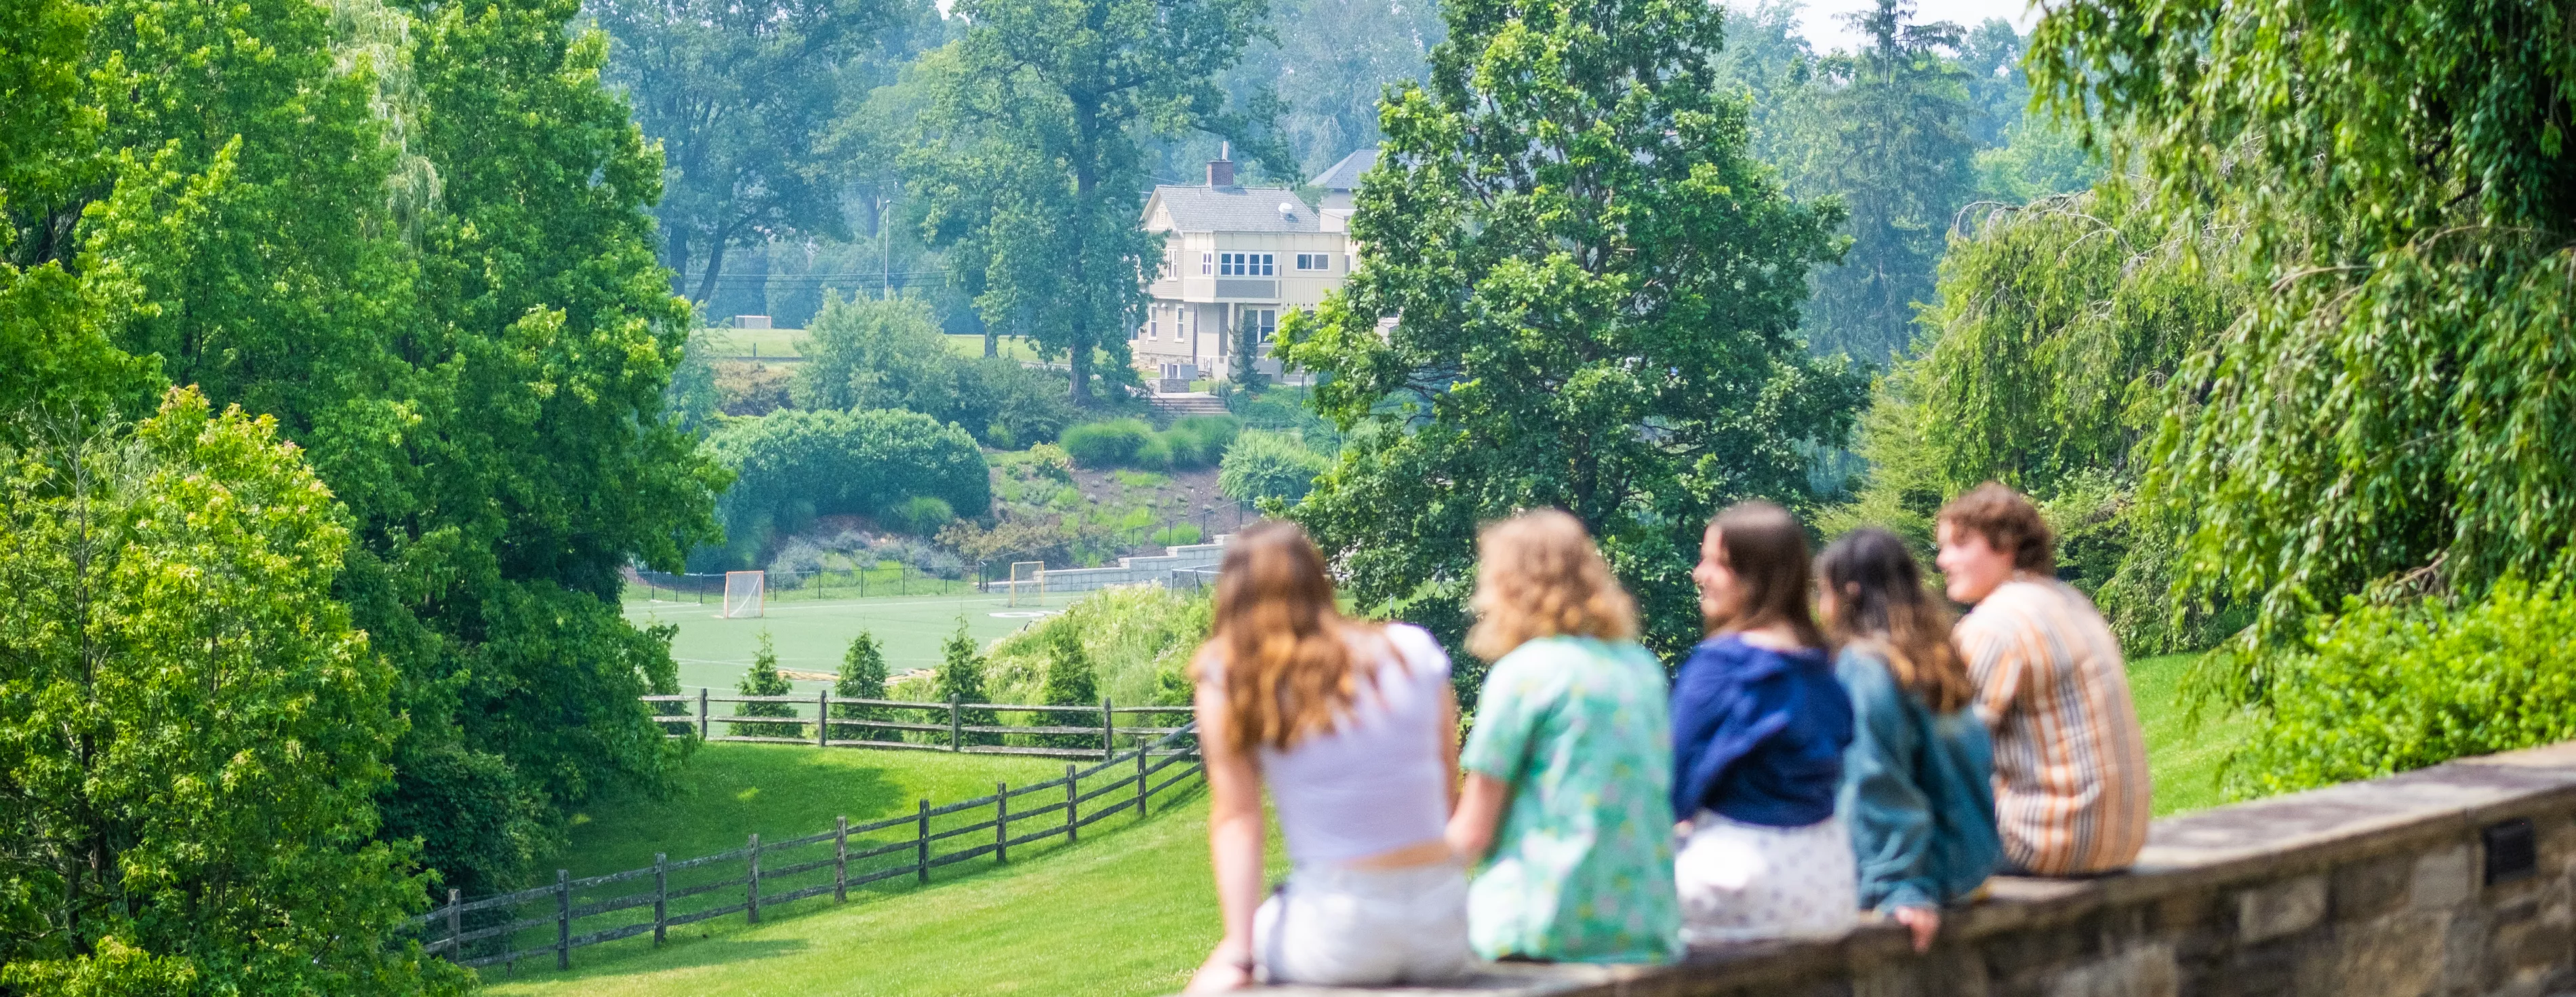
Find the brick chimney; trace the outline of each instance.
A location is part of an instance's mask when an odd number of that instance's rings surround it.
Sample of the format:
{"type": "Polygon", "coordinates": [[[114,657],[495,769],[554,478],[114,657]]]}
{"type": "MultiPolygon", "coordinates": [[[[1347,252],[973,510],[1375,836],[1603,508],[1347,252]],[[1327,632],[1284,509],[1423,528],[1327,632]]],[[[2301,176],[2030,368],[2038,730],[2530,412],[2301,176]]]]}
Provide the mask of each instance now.
{"type": "Polygon", "coordinates": [[[1230,142],[1221,142],[1219,158],[1207,162],[1207,178],[1209,186],[1219,188],[1235,186],[1234,165],[1230,158],[1230,142]]]}

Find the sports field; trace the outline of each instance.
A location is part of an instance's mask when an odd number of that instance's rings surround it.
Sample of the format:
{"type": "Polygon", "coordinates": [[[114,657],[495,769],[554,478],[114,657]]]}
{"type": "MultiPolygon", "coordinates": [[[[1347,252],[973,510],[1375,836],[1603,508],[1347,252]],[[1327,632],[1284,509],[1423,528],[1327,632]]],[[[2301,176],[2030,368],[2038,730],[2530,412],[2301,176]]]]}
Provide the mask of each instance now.
{"type": "Polygon", "coordinates": [[[829,683],[821,677],[836,673],[849,642],[864,628],[883,641],[891,674],[936,667],[940,659],[940,644],[964,618],[968,633],[983,646],[1065,606],[1075,596],[1057,595],[1041,600],[1025,594],[1015,608],[1004,596],[966,591],[957,594],[814,599],[803,592],[782,592],[766,603],[763,617],[738,619],[720,618],[720,598],[711,594],[703,604],[690,596],[677,601],[665,590],[663,599],[630,598],[625,604],[625,617],[638,627],[667,622],[680,628],[672,643],[682,689],[692,692],[702,687],[728,693],[753,662],[761,632],[769,633],[782,670],[793,672],[800,691],[815,692],[829,683]]]}

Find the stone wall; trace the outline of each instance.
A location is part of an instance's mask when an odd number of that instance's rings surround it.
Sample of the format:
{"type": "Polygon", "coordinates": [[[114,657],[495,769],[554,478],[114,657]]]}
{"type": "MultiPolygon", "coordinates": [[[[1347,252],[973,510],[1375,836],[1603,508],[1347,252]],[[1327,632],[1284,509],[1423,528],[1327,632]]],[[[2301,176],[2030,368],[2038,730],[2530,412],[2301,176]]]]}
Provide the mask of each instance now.
{"type": "MultiPolygon", "coordinates": [[[[1501,966],[1450,992],[1541,994],[1784,997],[2178,997],[2182,995],[2348,995],[2359,997],[2558,994],[2576,990],[2576,916],[2571,915],[2571,882],[2576,882],[2576,742],[2463,761],[2405,774],[2159,820],[2137,865],[2128,873],[2088,880],[1996,879],[1986,900],[1948,912],[1940,939],[1929,954],[1915,955],[1895,925],[1873,924],[1832,940],[1696,950],[1683,965],[1653,969],[1501,966]]],[[[1330,991],[1278,987],[1276,993],[1330,991]]]]}
{"type": "Polygon", "coordinates": [[[1227,536],[1219,535],[1212,543],[1166,547],[1165,556],[1121,557],[1116,565],[1096,568],[1040,570],[1035,578],[990,583],[991,591],[1008,594],[1015,589],[1022,595],[1055,594],[1091,591],[1118,585],[1143,584],[1171,585],[1173,572],[1191,569],[1213,569],[1221,561],[1227,536]]]}

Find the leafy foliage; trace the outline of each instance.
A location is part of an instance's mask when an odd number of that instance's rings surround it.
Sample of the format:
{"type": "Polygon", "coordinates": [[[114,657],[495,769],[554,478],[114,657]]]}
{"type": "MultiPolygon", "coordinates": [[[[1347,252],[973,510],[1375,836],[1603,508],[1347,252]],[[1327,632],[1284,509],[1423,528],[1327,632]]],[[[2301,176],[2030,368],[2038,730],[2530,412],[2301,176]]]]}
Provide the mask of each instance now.
{"type": "Polygon", "coordinates": [[[2313,627],[2296,650],[2276,659],[2266,709],[2257,713],[2257,734],[2243,742],[2229,759],[2228,790],[2239,798],[2270,795],[2407,771],[2459,757],[2554,743],[2576,737],[2576,675],[2566,667],[2565,649],[2576,643],[2576,605],[2563,590],[2506,581],[2477,602],[2454,608],[2431,602],[2407,606],[2348,604],[2344,614],[2313,627]]]}
{"type": "Polygon", "coordinates": [[[1254,431],[1245,433],[1227,452],[1220,467],[1219,486],[1224,494],[1241,502],[1275,498],[1291,506],[1311,491],[1315,479],[1330,466],[1326,458],[1310,450],[1295,436],[1254,431]]]}
{"type": "MultiPolygon", "coordinates": [[[[881,643],[871,631],[863,631],[851,640],[832,690],[835,697],[870,699],[886,699],[889,672],[881,643]]],[[[898,731],[852,726],[835,725],[829,736],[834,739],[898,740],[898,731]]],[[[848,720],[887,720],[889,711],[882,707],[836,704],[832,708],[834,718],[848,720]]]]}
{"type": "MultiPolygon", "coordinates": [[[[937,702],[991,703],[985,690],[986,661],[967,632],[961,615],[956,631],[942,643],[942,662],[934,674],[934,692],[937,702]]],[[[964,726],[992,726],[1000,723],[997,714],[990,709],[963,709],[958,712],[958,722],[964,726]]],[[[961,743],[975,745],[999,744],[999,735],[969,732],[961,735],[961,743]]]]}
{"type": "Polygon", "coordinates": [[[805,359],[795,374],[794,400],[805,408],[900,408],[963,426],[980,441],[999,446],[1052,441],[1072,417],[1060,384],[1050,375],[1001,357],[967,358],[952,351],[925,303],[910,299],[845,301],[828,296],[803,345],[805,359]]]}
{"type": "Polygon", "coordinates": [[[843,514],[881,515],[902,511],[903,502],[919,496],[946,501],[953,514],[982,515],[990,506],[989,470],[972,438],[954,424],[944,426],[919,413],[891,410],[783,410],[761,418],[733,422],[709,439],[711,451],[739,477],[722,501],[730,542],[721,555],[729,565],[750,566],[778,536],[802,531],[817,516],[843,514]]]}
{"type": "Polygon", "coordinates": [[[1109,588],[1080,597],[1059,613],[997,641],[990,650],[987,671],[994,691],[1014,702],[1042,700],[1051,665],[1067,644],[1078,645],[1093,669],[1096,691],[1084,700],[1095,703],[1104,694],[1121,704],[1179,705],[1188,703],[1190,684],[1183,676],[1186,664],[1211,630],[1213,602],[1208,593],[1188,593],[1157,586],[1109,588]]]}
{"type": "MultiPolygon", "coordinates": [[[[1840,443],[1865,382],[1836,363],[1811,360],[1795,328],[1810,266],[1829,259],[1837,209],[1793,206],[1745,151],[1745,107],[1717,90],[1709,64],[1721,47],[1718,8],[1611,0],[1472,0],[1444,5],[1449,37],[1433,52],[1430,82],[1394,93],[1385,112],[1386,153],[1362,184],[1351,233],[1371,250],[1342,290],[1280,329],[1286,358],[1321,375],[1316,405],[1353,434],[1333,468],[1294,512],[1345,574],[1352,594],[1373,612],[1400,612],[1454,638],[1461,632],[1476,527],[1522,507],[1563,506],[1601,538],[1618,574],[1641,597],[1654,644],[1673,651],[1699,634],[1686,574],[1701,525],[1721,505],[1755,495],[1806,502],[1809,443],[1840,443]]],[[[1478,676],[1462,668],[1461,689],[1471,696],[1478,676]]]]}
{"type": "Polygon", "coordinates": [[[1170,429],[1156,432],[1139,419],[1122,419],[1082,424],[1066,431],[1060,444],[1076,463],[1093,468],[1131,468],[1153,470],[1202,468],[1218,464],[1241,430],[1241,421],[1229,416],[1190,416],[1177,420],[1170,429]]]}
{"type": "MultiPolygon", "coordinates": [[[[1060,629],[1053,633],[1053,641],[1047,652],[1041,700],[1045,705],[1078,706],[1098,704],[1101,700],[1093,665],[1081,638],[1070,630],[1060,629]]],[[[1096,748],[1096,738],[1079,734],[1039,735],[1039,743],[1046,746],[1065,748],[1096,748]]],[[[1071,725],[1068,721],[1050,717],[1047,723],[1071,725]]]]}
{"type": "MultiPolygon", "coordinates": [[[[1425,70],[1427,50],[1441,39],[1439,4],[1430,0],[1280,0],[1269,5],[1268,30],[1248,43],[1242,63],[1226,74],[1226,86],[1238,102],[1248,103],[1276,87],[1279,139],[1288,146],[1297,175],[1277,177],[1293,183],[1325,169],[1351,152],[1378,143],[1378,103],[1385,85],[1401,80],[1419,80],[1425,70]]],[[[1185,181],[1212,149],[1195,142],[1174,171],[1185,181]]]]}
{"type": "MultiPolygon", "coordinates": [[[[990,326],[1031,337],[1046,350],[1069,359],[1069,398],[1078,407],[1094,404],[1091,383],[1100,363],[1114,379],[1133,381],[1126,340],[1144,304],[1143,277],[1161,246],[1136,223],[1148,180],[1139,143],[1148,130],[1168,135],[1206,129],[1241,141],[1254,135],[1254,123],[1232,113],[1216,76],[1235,63],[1266,12],[1264,0],[962,0],[953,8],[970,26],[966,36],[918,64],[932,96],[918,141],[901,158],[926,240],[944,249],[960,284],[976,289],[975,307],[990,326]]],[[[1272,160],[1286,158],[1266,143],[1272,160]]]]}
{"type": "MultiPolygon", "coordinates": [[[[737,692],[744,696],[783,696],[792,694],[792,684],[780,673],[771,635],[764,630],[760,635],[753,665],[737,683],[737,692]]],[[[792,725],[763,724],[728,724],[728,733],[733,736],[797,737],[798,729],[792,725]]],[[[796,715],[793,703],[738,703],[734,712],[735,716],[787,717],[796,715]]]]}
{"type": "Polygon", "coordinates": [[[13,993],[238,994],[463,992],[463,974],[389,943],[401,918],[426,903],[410,844],[376,840],[375,795],[392,780],[388,761],[405,724],[396,711],[397,672],[370,649],[331,587],[351,539],[333,497],[271,420],[230,409],[216,416],[202,393],[180,388],[132,432],[87,432],[67,421],[41,425],[24,445],[0,450],[0,657],[0,968],[0,988],[13,993]]]}
{"type": "MultiPolygon", "coordinates": [[[[2246,314],[2181,365],[2141,499],[2176,520],[2180,593],[2243,602],[2258,612],[2245,647],[2293,646],[2306,619],[2386,581],[2477,597],[2502,577],[2544,577],[2575,569],[2576,421],[2576,294],[2576,156],[2564,144],[2567,110],[2576,99],[2576,48],[2565,44],[2571,16],[2563,4],[2446,2],[2356,7],[2304,0],[2219,5],[2187,0],[2085,0],[2052,12],[2035,35],[2032,77],[2060,107],[2098,107],[2090,141],[2126,136],[2167,211],[2237,210],[2251,294],[2246,314]]],[[[2237,699],[2263,699],[2268,680],[2246,655],[2228,655],[2217,684],[2237,699]]]]}

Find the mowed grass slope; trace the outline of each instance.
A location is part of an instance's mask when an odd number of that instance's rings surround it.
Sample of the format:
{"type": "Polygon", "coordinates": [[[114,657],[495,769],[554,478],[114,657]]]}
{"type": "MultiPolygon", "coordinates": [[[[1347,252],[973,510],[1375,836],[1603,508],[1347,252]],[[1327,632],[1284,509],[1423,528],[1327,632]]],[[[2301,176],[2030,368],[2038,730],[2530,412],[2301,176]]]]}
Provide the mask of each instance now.
{"type": "MultiPolygon", "coordinates": [[[[1115,816],[1085,828],[1082,842],[1019,846],[1006,867],[981,859],[936,870],[928,888],[902,878],[839,906],[822,897],[764,913],[764,924],[750,926],[738,915],[687,926],[658,951],[644,937],[575,951],[572,972],[556,973],[541,958],[511,977],[497,967],[482,971],[487,993],[502,995],[938,995],[998,993],[1120,995],[1176,991],[1220,933],[1207,856],[1205,792],[1186,784],[1157,799],[1150,817],[1115,816]]],[[[1029,779],[1061,774],[1061,762],[721,743],[702,748],[693,764],[688,795],[576,826],[570,863],[600,870],[625,867],[634,855],[739,846],[741,835],[766,824],[782,836],[828,825],[831,814],[886,800],[905,810],[926,790],[935,804],[992,791],[992,781],[1015,765],[1037,770],[1029,779]]]]}
{"type": "Polygon", "coordinates": [[[2207,808],[2226,802],[2219,783],[2227,751],[2253,733],[2253,723],[2245,713],[2214,704],[2193,716],[2182,688],[2184,678],[2198,654],[2175,654],[2131,661],[2129,671],[2131,690],[2148,750],[2155,816],[2159,817],[2207,808]]]}

